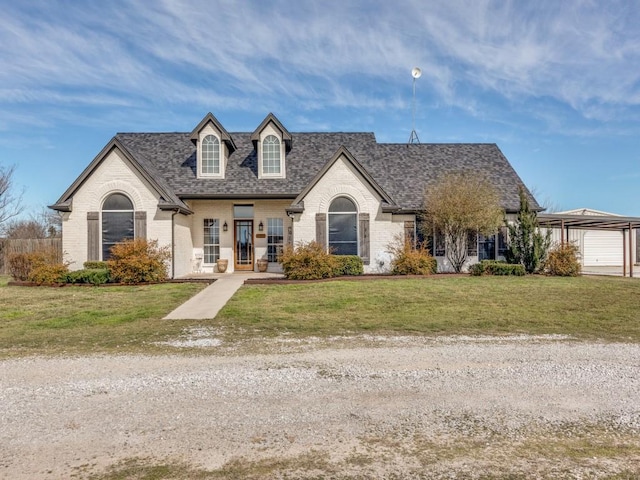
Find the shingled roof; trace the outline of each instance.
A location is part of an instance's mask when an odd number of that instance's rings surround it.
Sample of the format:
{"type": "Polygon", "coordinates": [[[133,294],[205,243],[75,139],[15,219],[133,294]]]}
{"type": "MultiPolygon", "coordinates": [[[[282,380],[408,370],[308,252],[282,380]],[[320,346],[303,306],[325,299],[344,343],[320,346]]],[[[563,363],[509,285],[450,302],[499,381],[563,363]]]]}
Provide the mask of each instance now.
{"type": "MultiPolygon", "coordinates": [[[[203,198],[278,198],[295,199],[342,147],[346,148],[393,202],[403,211],[414,211],[421,208],[425,189],[436,184],[445,174],[467,172],[484,175],[495,187],[500,194],[503,208],[508,211],[517,211],[519,207],[518,187],[523,186],[529,197],[533,208],[539,208],[537,203],[515,171],[495,144],[392,144],[378,143],[373,133],[291,133],[291,150],[286,153],[286,178],[258,178],[258,162],[251,132],[230,132],[230,136],[236,148],[228,157],[224,179],[197,178],[196,147],[192,142],[190,133],[119,133],[113,138],[165,191],[171,190],[168,201],[203,198]]],[[[70,188],[65,198],[58,200],[60,205],[69,200],[70,188]]]]}

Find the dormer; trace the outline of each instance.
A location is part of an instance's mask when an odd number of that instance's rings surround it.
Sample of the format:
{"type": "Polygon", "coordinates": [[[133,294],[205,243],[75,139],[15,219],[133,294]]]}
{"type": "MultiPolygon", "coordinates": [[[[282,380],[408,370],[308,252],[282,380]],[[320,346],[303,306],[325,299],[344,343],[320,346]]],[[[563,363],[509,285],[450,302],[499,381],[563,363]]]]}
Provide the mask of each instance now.
{"type": "Polygon", "coordinates": [[[292,142],[292,136],[273,114],[269,114],[252,134],[251,139],[257,154],[258,164],[258,178],[286,178],[286,154],[291,150],[292,142]]]}
{"type": "Polygon", "coordinates": [[[215,178],[224,179],[226,166],[229,155],[235,151],[236,147],[231,136],[211,113],[208,113],[191,133],[190,138],[197,148],[197,178],[215,178]]]}

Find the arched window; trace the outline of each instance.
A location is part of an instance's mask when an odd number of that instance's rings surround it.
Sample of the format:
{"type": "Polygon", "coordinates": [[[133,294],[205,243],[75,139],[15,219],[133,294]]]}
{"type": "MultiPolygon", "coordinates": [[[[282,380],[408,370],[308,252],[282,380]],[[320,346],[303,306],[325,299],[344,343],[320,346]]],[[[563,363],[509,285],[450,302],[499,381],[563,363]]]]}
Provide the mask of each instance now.
{"type": "Polygon", "coordinates": [[[262,170],[263,174],[281,174],[281,160],[280,141],[275,135],[269,135],[263,140],[262,147],[262,170]]]}
{"type": "Polygon", "coordinates": [[[126,239],[134,239],[134,209],[131,200],[125,195],[121,193],[113,193],[105,200],[102,210],[102,259],[105,261],[110,258],[110,250],[113,245],[126,239]]]}
{"type": "Polygon", "coordinates": [[[204,137],[202,144],[202,174],[207,174],[211,175],[220,173],[220,143],[217,137],[210,135],[204,137]]]}
{"type": "Polygon", "coordinates": [[[337,197],[331,204],[329,208],[328,219],[328,228],[329,236],[328,240],[330,251],[337,255],[358,255],[357,208],[353,201],[345,197],[337,197]]]}

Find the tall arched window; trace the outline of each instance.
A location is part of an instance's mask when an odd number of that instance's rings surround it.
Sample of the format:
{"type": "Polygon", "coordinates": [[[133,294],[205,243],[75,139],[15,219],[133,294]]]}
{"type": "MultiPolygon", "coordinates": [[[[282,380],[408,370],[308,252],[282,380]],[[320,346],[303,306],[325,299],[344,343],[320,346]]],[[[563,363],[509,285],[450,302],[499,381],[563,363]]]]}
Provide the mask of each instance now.
{"type": "Polygon", "coordinates": [[[263,174],[281,174],[281,160],[280,141],[275,135],[268,135],[264,140],[262,146],[262,170],[263,174]]]}
{"type": "Polygon", "coordinates": [[[328,219],[328,241],[330,249],[335,255],[358,255],[357,208],[353,201],[345,197],[337,197],[331,204],[329,208],[328,219]]]}
{"type": "Polygon", "coordinates": [[[217,137],[210,135],[204,137],[202,144],[202,174],[220,174],[220,143],[217,137]]]}
{"type": "Polygon", "coordinates": [[[134,209],[131,200],[125,195],[121,193],[113,193],[105,200],[102,210],[102,259],[105,261],[110,258],[110,250],[113,245],[126,239],[134,239],[134,209]]]}

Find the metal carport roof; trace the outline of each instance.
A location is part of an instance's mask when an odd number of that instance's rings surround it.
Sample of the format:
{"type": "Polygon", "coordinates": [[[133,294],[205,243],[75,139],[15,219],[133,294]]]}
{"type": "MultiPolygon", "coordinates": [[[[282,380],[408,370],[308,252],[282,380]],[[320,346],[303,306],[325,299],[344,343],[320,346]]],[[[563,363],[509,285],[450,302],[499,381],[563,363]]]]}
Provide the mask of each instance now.
{"type": "Polygon", "coordinates": [[[629,276],[633,277],[633,254],[631,250],[632,240],[632,233],[634,229],[640,229],[640,217],[627,217],[611,215],[575,215],[569,214],[539,213],[537,216],[539,226],[543,228],[557,228],[561,229],[561,241],[563,242],[567,238],[569,229],[598,230],[621,231],[623,234],[623,276],[626,276],[626,267],[627,237],[626,233],[628,230],[629,252],[629,276]]]}

